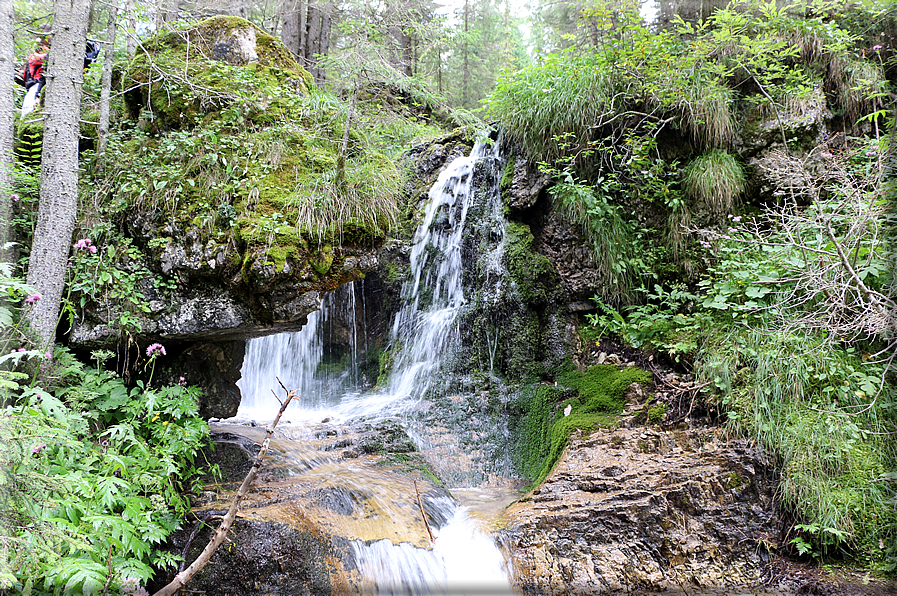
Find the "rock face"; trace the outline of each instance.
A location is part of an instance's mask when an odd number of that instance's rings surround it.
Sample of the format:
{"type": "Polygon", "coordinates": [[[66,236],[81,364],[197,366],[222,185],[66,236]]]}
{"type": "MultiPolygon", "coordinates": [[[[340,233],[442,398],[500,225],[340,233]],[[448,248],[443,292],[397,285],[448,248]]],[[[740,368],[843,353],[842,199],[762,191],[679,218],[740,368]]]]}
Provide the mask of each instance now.
{"type": "MultiPolygon", "coordinates": [[[[328,595],[334,592],[328,560],[332,555],[332,546],[313,531],[297,529],[283,523],[237,520],[230,531],[228,545],[218,549],[207,566],[190,582],[189,591],[219,596],[244,596],[252,594],[278,594],[296,596],[328,595]]],[[[187,544],[191,528],[177,532],[172,542],[182,549],[186,547],[186,561],[193,561],[211,539],[211,527],[206,524],[191,543],[187,544]]],[[[223,515],[226,509],[207,513],[223,515]]],[[[153,588],[157,589],[165,584],[160,580],[153,588]]],[[[166,580],[173,579],[173,572],[166,580]]]]}
{"type": "Polygon", "coordinates": [[[665,432],[636,428],[597,432],[588,438],[572,439],[564,457],[542,485],[508,509],[508,527],[501,536],[512,559],[518,586],[527,594],[572,594],[627,593],[692,585],[707,587],[745,585],[757,580],[767,544],[774,541],[771,481],[763,456],[743,440],[728,440],[718,428],[665,432]]]}

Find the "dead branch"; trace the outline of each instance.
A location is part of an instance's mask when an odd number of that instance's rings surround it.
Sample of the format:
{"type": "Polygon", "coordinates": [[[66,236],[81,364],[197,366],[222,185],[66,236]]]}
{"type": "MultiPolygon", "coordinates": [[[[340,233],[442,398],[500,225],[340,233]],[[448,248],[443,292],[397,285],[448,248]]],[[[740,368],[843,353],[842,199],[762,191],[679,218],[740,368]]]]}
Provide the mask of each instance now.
{"type": "Polygon", "coordinates": [[[415,479],[414,484],[415,490],[416,492],[417,502],[421,512],[423,520],[429,535],[431,543],[435,540],[430,527],[428,523],[426,514],[422,505],[419,491],[415,479]]]}
{"type": "MultiPolygon", "coordinates": [[[[187,584],[209,561],[217,549],[224,541],[235,518],[241,502],[248,492],[256,477],[269,447],[271,438],[280,419],[290,402],[296,395],[296,391],[288,391],[287,397],[283,402],[273,422],[267,427],[265,439],[251,469],[244,480],[232,502],[227,514],[223,518],[222,522],[203,551],[187,569],[177,574],[171,582],[156,592],[153,596],[172,596],[187,584]]],[[[279,384],[284,385],[278,378],[279,384]]]]}

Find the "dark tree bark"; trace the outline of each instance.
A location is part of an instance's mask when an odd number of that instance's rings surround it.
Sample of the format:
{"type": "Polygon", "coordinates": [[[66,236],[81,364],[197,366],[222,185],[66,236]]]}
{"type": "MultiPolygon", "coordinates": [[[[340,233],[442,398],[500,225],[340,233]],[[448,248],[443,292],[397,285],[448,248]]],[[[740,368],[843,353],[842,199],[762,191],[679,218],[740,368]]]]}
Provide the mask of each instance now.
{"type": "Polygon", "coordinates": [[[90,0],[56,0],[54,7],[54,23],[52,45],[47,68],[47,82],[44,112],[46,116],[43,141],[39,213],[29,260],[27,283],[43,296],[27,313],[27,317],[39,337],[43,348],[49,347],[54,339],[65,280],[66,268],[78,206],[78,150],[83,61],[90,0]]]}
{"type": "Polygon", "coordinates": [[[14,22],[13,0],[0,0],[0,76],[9,83],[0,86],[0,262],[12,262],[13,252],[5,247],[6,243],[12,239],[11,224],[12,203],[10,196],[13,186],[14,104],[14,95],[12,81],[15,73],[13,36],[14,22]]]}
{"type": "Polygon", "coordinates": [[[325,69],[319,65],[319,57],[328,55],[332,28],[332,15],[334,8],[333,4],[327,4],[322,8],[316,5],[309,4],[307,14],[307,32],[304,52],[300,56],[304,62],[303,66],[312,74],[316,83],[320,85],[325,81],[325,69]]]}
{"type": "Polygon", "coordinates": [[[325,56],[329,53],[333,14],[336,7],[331,3],[321,6],[316,3],[299,0],[285,0],[281,8],[282,30],[281,38],[287,48],[293,52],[300,64],[311,73],[316,83],[321,84],[325,79],[325,70],[318,65],[318,56],[325,56]]]}
{"type": "Polygon", "coordinates": [[[304,13],[302,1],[298,0],[284,0],[282,4],[280,16],[282,23],[281,39],[286,47],[297,57],[301,55],[304,44],[303,34],[305,29],[300,25],[301,16],[299,14],[304,13]]]}

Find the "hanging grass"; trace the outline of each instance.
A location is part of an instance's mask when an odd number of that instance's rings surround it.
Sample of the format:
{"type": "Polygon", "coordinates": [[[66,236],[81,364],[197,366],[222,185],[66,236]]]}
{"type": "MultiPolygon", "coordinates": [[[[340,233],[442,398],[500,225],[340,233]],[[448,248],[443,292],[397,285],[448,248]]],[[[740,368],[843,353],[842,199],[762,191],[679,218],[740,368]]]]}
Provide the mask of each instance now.
{"type": "Polygon", "coordinates": [[[680,104],[684,128],[698,145],[705,148],[720,148],[728,146],[733,139],[735,130],[734,121],[729,107],[732,102],[732,91],[717,82],[700,81],[686,87],[683,91],[684,98],[680,104]]]}
{"type": "MultiPolygon", "coordinates": [[[[696,364],[696,377],[712,381],[722,394],[731,427],[752,437],[776,456],[782,469],[777,491],[783,508],[800,522],[788,532],[792,544],[811,546],[817,554],[828,555],[848,551],[874,564],[881,564],[897,538],[897,513],[893,506],[894,491],[880,479],[894,468],[897,452],[887,433],[894,421],[884,408],[866,408],[868,399],[852,389],[869,372],[851,353],[827,351],[809,336],[787,336],[744,329],[710,333],[696,364]]],[[[893,400],[894,388],[888,384],[879,399],[884,403],[893,400]]]]}
{"type": "Polygon", "coordinates": [[[826,78],[826,89],[835,94],[842,110],[850,125],[854,125],[859,119],[874,110],[874,101],[872,96],[879,93],[886,85],[886,80],[879,65],[847,56],[833,56],[829,63],[826,78]]]}
{"type": "Polygon", "coordinates": [[[714,150],[693,160],[685,169],[684,176],[685,191],[695,200],[705,205],[714,213],[718,215],[730,212],[736,203],[737,198],[744,192],[746,182],[742,167],[735,157],[723,151],[714,150]]]}
{"type": "Polygon", "coordinates": [[[610,112],[613,105],[614,83],[606,70],[589,54],[577,56],[567,51],[550,55],[543,64],[535,65],[503,76],[497,81],[496,90],[489,100],[489,113],[500,121],[510,135],[521,143],[530,154],[544,160],[557,158],[567,151],[557,143],[559,138],[574,148],[584,146],[588,141],[591,128],[600,122],[602,115],[610,112]]]}

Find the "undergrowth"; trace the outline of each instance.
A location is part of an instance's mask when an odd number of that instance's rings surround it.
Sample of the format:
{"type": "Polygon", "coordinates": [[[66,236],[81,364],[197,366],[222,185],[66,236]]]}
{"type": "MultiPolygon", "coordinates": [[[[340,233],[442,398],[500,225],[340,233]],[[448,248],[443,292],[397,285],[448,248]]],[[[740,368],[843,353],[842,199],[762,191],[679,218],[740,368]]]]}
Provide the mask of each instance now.
{"type": "MultiPolygon", "coordinates": [[[[4,477],[0,505],[4,549],[0,553],[0,587],[20,593],[97,593],[129,583],[144,584],[157,570],[177,564],[177,556],[160,548],[166,539],[180,524],[190,505],[182,491],[193,488],[184,484],[202,463],[193,459],[210,435],[207,423],[198,416],[198,388],[178,385],[160,387],[140,381],[131,387],[101,365],[113,353],[95,352],[96,367],[85,367],[62,348],[46,354],[36,351],[17,322],[21,313],[38,298],[5,271],[0,278],[0,290],[9,295],[14,308],[0,307],[0,327],[4,355],[0,357],[0,383],[4,397],[0,414],[0,459],[4,477]]],[[[143,363],[151,377],[156,358],[164,357],[164,348],[156,345],[143,363]]]]}

